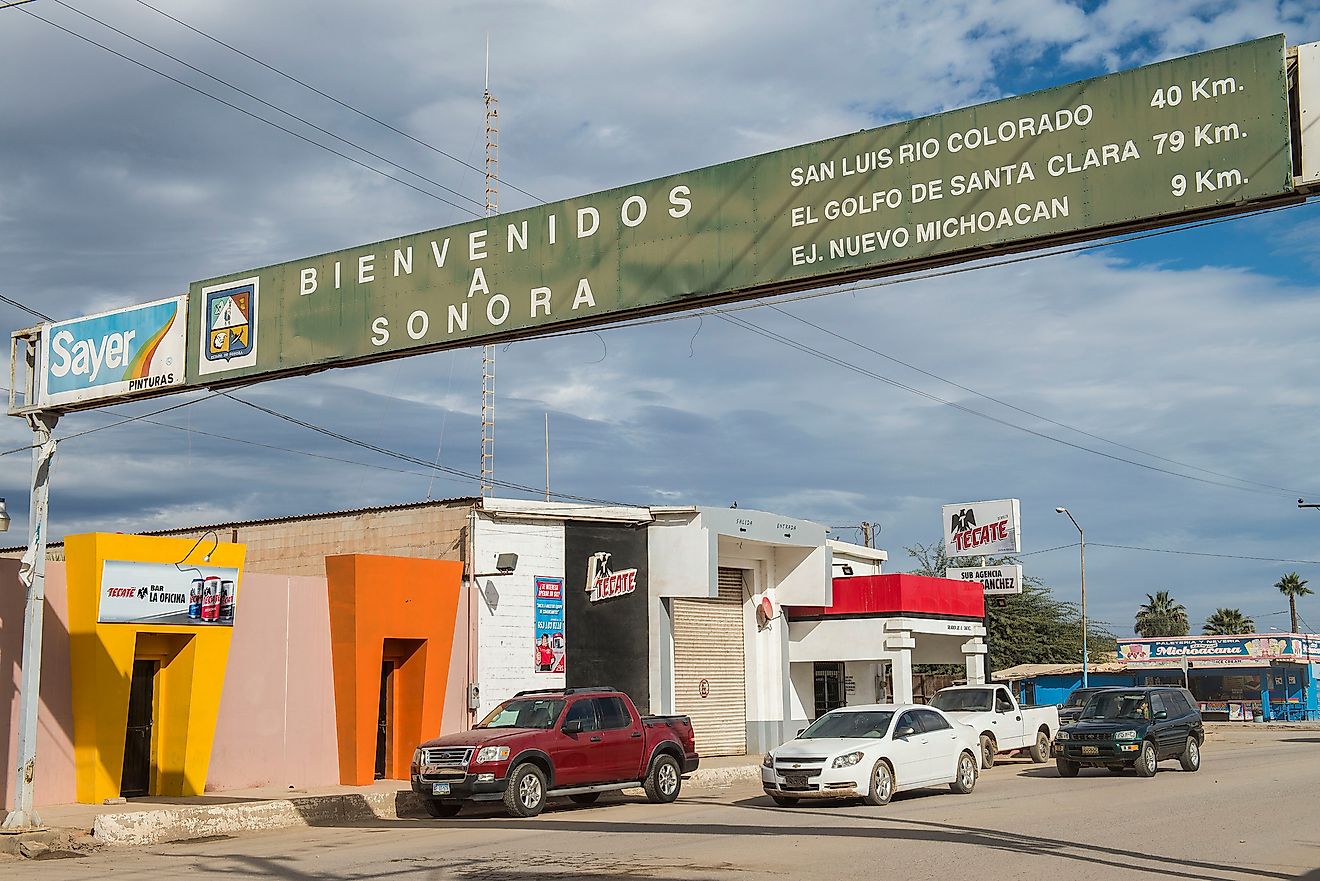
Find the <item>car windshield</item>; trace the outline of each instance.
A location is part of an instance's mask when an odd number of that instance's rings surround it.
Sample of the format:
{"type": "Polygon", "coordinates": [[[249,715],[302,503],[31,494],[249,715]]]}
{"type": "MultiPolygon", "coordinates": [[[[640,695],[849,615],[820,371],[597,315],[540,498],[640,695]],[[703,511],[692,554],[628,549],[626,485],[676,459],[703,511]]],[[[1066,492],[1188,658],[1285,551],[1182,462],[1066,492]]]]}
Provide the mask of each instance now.
{"type": "Polygon", "coordinates": [[[799,739],[828,738],[884,738],[894,713],[890,711],[833,711],[821,717],[799,735],[799,739]]]}
{"type": "Polygon", "coordinates": [[[1071,693],[1064,704],[1065,707],[1072,708],[1082,707],[1086,704],[1090,697],[1097,693],[1097,690],[1079,689],[1071,693]]]}
{"type": "Polygon", "coordinates": [[[931,705],[945,712],[987,712],[991,710],[992,702],[992,689],[958,689],[942,691],[932,699],[931,705]]]}
{"type": "Polygon", "coordinates": [[[500,705],[475,727],[483,729],[504,728],[525,728],[546,729],[551,728],[564,708],[565,700],[561,698],[512,699],[500,705]]]}
{"type": "Polygon", "coordinates": [[[1093,695],[1083,711],[1081,718],[1085,720],[1150,720],[1150,706],[1146,693],[1131,693],[1113,692],[1093,695]]]}

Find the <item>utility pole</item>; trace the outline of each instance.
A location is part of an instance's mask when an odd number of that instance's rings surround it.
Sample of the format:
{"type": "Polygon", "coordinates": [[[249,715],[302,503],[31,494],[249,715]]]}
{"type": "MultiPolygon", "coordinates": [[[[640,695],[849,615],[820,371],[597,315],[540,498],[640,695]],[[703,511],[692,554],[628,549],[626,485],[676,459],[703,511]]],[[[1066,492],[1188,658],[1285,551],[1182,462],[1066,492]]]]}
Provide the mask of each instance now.
{"type": "Polygon", "coordinates": [[[20,567],[20,578],[27,587],[21,679],[19,693],[19,732],[15,777],[14,804],[2,827],[15,832],[41,828],[41,822],[34,806],[34,790],[45,592],[44,587],[46,556],[50,471],[57,446],[52,433],[59,418],[58,414],[38,411],[27,416],[33,435],[33,468],[29,515],[29,542],[20,567]]]}
{"type": "MultiPolygon", "coordinates": [[[[493,493],[494,464],[495,347],[489,344],[483,347],[480,472],[480,497],[484,499],[493,493]]],[[[485,87],[484,92],[486,149],[485,158],[485,215],[489,217],[498,213],[498,148],[499,144],[498,101],[489,91],[489,62],[490,56],[488,35],[487,41],[485,87]]]]}

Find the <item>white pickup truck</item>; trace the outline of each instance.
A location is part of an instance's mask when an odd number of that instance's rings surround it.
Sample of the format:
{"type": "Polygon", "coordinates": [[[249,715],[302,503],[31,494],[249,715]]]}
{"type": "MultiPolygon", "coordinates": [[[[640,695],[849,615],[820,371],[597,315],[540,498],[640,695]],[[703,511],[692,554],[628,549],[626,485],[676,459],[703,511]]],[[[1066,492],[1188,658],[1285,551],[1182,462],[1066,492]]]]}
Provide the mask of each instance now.
{"type": "Polygon", "coordinates": [[[993,768],[996,754],[1028,749],[1033,762],[1043,763],[1049,760],[1051,741],[1059,726],[1057,706],[1021,707],[1007,687],[1000,685],[969,685],[945,688],[936,693],[931,704],[956,721],[976,729],[979,733],[981,760],[983,768],[993,768]]]}

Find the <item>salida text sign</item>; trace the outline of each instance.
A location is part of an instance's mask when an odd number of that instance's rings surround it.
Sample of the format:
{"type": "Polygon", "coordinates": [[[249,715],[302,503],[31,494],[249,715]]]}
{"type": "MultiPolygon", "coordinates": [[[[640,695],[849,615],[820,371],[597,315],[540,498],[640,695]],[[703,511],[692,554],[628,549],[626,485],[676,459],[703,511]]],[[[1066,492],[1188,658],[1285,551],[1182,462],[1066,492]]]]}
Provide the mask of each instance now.
{"type": "Polygon", "coordinates": [[[600,324],[629,315],[673,311],[723,299],[740,299],[987,255],[995,250],[1093,236],[1104,230],[1249,206],[1292,195],[1288,113],[1283,70],[1284,39],[1276,36],[1017,97],[860,132],[607,191],[195,283],[190,288],[188,382],[212,385],[251,376],[278,374],[553,331],[567,325],[600,324]]]}
{"type": "Polygon", "coordinates": [[[169,564],[106,560],[102,569],[98,615],[99,623],[140,623],[203,626],[233,626],[237,601],[238,569],[229,567],[191,566],[181,569],[169,564]]]}

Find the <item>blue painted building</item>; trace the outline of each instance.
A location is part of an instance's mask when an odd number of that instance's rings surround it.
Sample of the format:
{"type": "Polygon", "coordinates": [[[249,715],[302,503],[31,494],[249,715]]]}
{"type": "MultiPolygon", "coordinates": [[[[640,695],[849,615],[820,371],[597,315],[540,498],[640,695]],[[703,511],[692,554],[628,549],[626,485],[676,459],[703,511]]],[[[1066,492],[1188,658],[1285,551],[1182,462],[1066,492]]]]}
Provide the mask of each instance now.
{"type": "MultiPolygon", "coordinates": [[[[1117,661],[1090,665],[1088,681],[1090,686],[1186,685],[1197,700],[1207,720],[1320,720],[1320,636],[1276,633],[1223,637],[1198,637],[1119,640],[1117,661]]],[[[1043,704],[1062,704],[1073,690],[1083,685],[1081,664],[1022,665],[994,673],[995,681],[1008,683],[1021,702],[1043,704]]]]}

